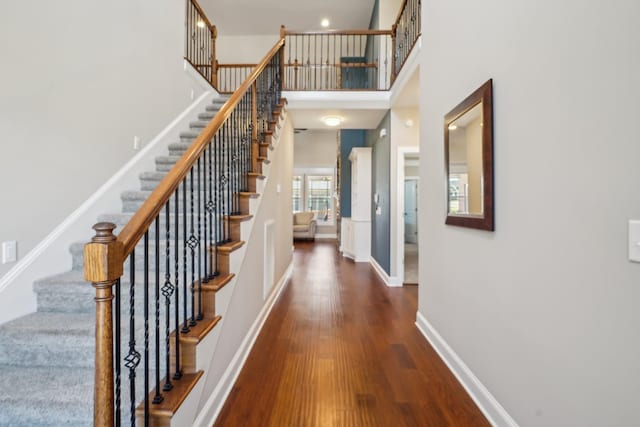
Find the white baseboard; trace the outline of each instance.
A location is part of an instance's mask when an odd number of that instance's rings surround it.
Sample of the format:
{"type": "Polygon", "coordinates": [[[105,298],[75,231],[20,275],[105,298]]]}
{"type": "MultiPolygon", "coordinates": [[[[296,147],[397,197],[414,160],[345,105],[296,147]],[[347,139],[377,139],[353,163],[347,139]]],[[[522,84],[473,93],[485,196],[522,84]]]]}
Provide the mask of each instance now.
{"type": "Polygon", "coordinates": [[[214,424],[230,393],[263,326],[277,299],[291,275],[293,271],[293,259],[285,272],[274,287],[269,297],[235,354],[229,365],[223,374],[218,384],[204,405],[201,411],[194,421],[193,426],[202,427],[208,427],[214,424]]]}
{"type": "Polygon", "coordinates": [[[401,280],[396,276],[389,276],[379,264],[372,255],[369,260],[369,261],[378,275],[385,284],[389,287],[401,287],[403,284],[401,280]]]}
{"type": "Polygon", "coordinates": [[[461,384],[491,424],[497,427],[517,427],[519,426],[469,368],[421,313],[417,312],[416,326],[426,338],[461,384]]]}

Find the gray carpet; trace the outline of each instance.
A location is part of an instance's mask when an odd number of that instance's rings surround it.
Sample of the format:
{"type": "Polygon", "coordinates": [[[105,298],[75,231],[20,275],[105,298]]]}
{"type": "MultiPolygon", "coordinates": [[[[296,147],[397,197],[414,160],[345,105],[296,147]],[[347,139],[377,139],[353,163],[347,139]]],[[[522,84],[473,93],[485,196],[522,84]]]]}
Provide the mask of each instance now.
{"type": "MultiPolygon", "coordinates": [[[[12,321],[0,326],[0,426],[20,427],[25,426],[91,426],[93,421],[94,329],[95,305],[94,301],[95,291],[83,278],[83,260],[82,249],[85,242],[71,244],[70,255],[73,259],[71,271],[36,281],[34,291],[37,295],[37,312],[12,321]]],[[[190,124],[190,131],[181,133],[179,142],[170,145],[168,155],[156,158],[156,170],[143,173],[140,177],[140,190],[128,191],[122,194],[122,213],[103,214],[97,221],[111,221],[122,227],[201,131],[225,102],[225,98],[216,100],[199,116],[199,120],[190,124]]],[[[138,343],[143,342],[142,321],[137,321],[136,334],[138,343]]],[[[142,312],[142,302],[136,301],[136,319],[142,312]]],[[[142,274],[138,274],[135,281],[142,280],[142,274]]],[[[87,229],[87,241],[92,233],[87,229]]],[[[123,406],[127,401],[127,397],[123,395],[123,406]]],[[[136,270],[143,264],[137,261],[136,270]]],[[[128,283],[121,283],[128,290],[128,283]]],[[[150,238],[155,239],[153,229],[150,238]]],[[[114,205],[114,213],[119,209],[114,205]]],[[[137,396],[143,395],[139,390],[137,396]]]]}
{"type": "Polygon", "coordinates": [[[404,264],[405,264],[404,271],[404,284],[418,284],[419,275],[418,266],[418,255],[419,253],[417,244],[405,243],[404,247],[405,251],[404,264]]]}

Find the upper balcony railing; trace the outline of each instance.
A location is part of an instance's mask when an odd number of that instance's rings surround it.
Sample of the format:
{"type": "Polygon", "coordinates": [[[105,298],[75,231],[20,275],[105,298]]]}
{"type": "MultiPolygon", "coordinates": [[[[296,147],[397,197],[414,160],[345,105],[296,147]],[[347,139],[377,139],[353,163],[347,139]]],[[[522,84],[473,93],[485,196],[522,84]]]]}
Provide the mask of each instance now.
{"type": "Polygon", "coordinates": [[[411,52],[421,33],[421,0],[404,0],[398,16],[392,28],[393,36],[393,75],[394,79],[399,74],[411,52]]]}
{"type": "MultiPolygon", "coordinates": [[[[420,35],[421,21],[421,0],[404,0],[392,28],[388,30],[370,30],[291,31],[282,26],[280,36],[285,42],[283,90],[294,91],[380,91],[389,90],[405,64],[420,35]]],[[[195,0],[188,0],[186,58],[220,93],[231,94],[253,70],[256,64],[219,64],[216,58],[216,46],[217,32],[195,0]]]]}
{"type": "MultiPolygon", "coordinates": [[[[215,87],[217,84],[216,79],[217,75],[216,64],[216,44],[217,32],[216,28],[209,20],[196,0],[188,0],[186,3],[187,7],[186,14],[185,59],[208,81],[215,87]]],[[[236,87],[237,88],[242,82],[241,80],[236,87]]]]}
{"type": "Polygon", "coordinates": [[[285,69],[283,85],[284,90],[301,91],[352,90],[389,90],[392,79],[392,30],[384,30],[318,31],[320,32],[289,31],[282,27],[280,36],[285,39],[285,69]]]}

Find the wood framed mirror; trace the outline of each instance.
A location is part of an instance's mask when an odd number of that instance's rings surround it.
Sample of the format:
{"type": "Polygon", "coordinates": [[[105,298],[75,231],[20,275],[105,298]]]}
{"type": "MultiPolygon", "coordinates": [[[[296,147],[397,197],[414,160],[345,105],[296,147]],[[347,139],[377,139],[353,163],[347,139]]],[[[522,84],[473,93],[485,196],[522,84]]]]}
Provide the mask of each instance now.
{"type": "Polygon", "coordinates": [[[444,125],[445,159],[447,186],[447,209],[446,224],[492,231],[494,230],[493,133],[492,80],[490,79],[465,99],[445,116],[444,125]]]}

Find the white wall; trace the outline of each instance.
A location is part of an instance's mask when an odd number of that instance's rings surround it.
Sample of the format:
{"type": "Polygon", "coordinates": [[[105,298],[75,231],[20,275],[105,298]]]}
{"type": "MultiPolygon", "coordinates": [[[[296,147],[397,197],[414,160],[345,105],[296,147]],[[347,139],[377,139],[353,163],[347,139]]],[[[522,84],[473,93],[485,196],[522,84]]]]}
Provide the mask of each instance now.
{"type": "MultiPolygon", "coordinates": [[[[1,2],[0,7],[0,55],[2,62],[0,85],[0,181],[3,185],[0,219],[0,241],[17,240],[20,258],[86,199],[133,155],[133,136],[139,136],[143,144],[148,141],[191,102],[191,89],[198,96],[203,89],[183,71],[184,17],[184,2],[140,0],[134,3],[126,0],[117,0],[106,2],[70,0],[63,2],[1,2]]],[[[14,264],[0,265],[0,276],[4,275],[14,264]]],[[[93,234],[87,229],[87,239],[93,234]]]]}
{"type": "Polygon", "coordinates": [[[243,240],[247,242],[243,265],[238,272],[229,306],[223,319],[221,334],[216,347],[216,351],[210,363],[210,369],[207,373],[205,388],[199,410],[202,410],[230,364],[233,358],[265,304],[263,297],[264,223],[273,219],[275,243],[275,276],[276,280],[283,276],[292,260],[292,223],[291,198],[293,155],[293,130],[290,120],[287,120],[283,129],[275,151],[270,154],[272,162],[269,167],[268,180],[261,196],[260,207],[254,217],[254,223],[250,237],[243,240]],[[282,190],[277,193],[277,186],[282,190]]]}
{"type": "Polygon", "coordinates": [[[558,1],[464,0],[456,2],[422,2],[423,40],[421,58],[421,92],[420,289],[419,310],[513,418],[522,426],[629,426],[638,424],[637,398],[640,394],[640,341],[637,334],[640,321],[640,265],[627,262],[627,219],[639,218],[640,144],[631,124],[638,122],[640,94],[639,1],[615,0],[610,2],[558,1]],[[446,203],[443,143],[443,116],[490,77],[494,79],[496,231],[492,233],[444,225],[446,203]]]}
{"type": "Polygon", "coordinates": [[[379,29],[390,30],[396,19],[400,11],[400,8],[402,4],[402,0],[379,0],[379,29]]]}
{"type": "Polygon", "coordinates": [[[304,131],[295,135],[294,150],[294,168],[314,167],[319,168],[334,168],[336,164],[338,152],[337,131],[329,130],[313,130],[304,131]]]}
{"type": "Polygon", "coordinates": [[[251,63],[255,64],[259,63],[275,44],[279,39],[279,34],[275,33],[274,35],[258,35],[236,36],[225,36],[219,34],[216,43],[216,53],[219,62],[224,64],[233,63],[251,63]]]}

